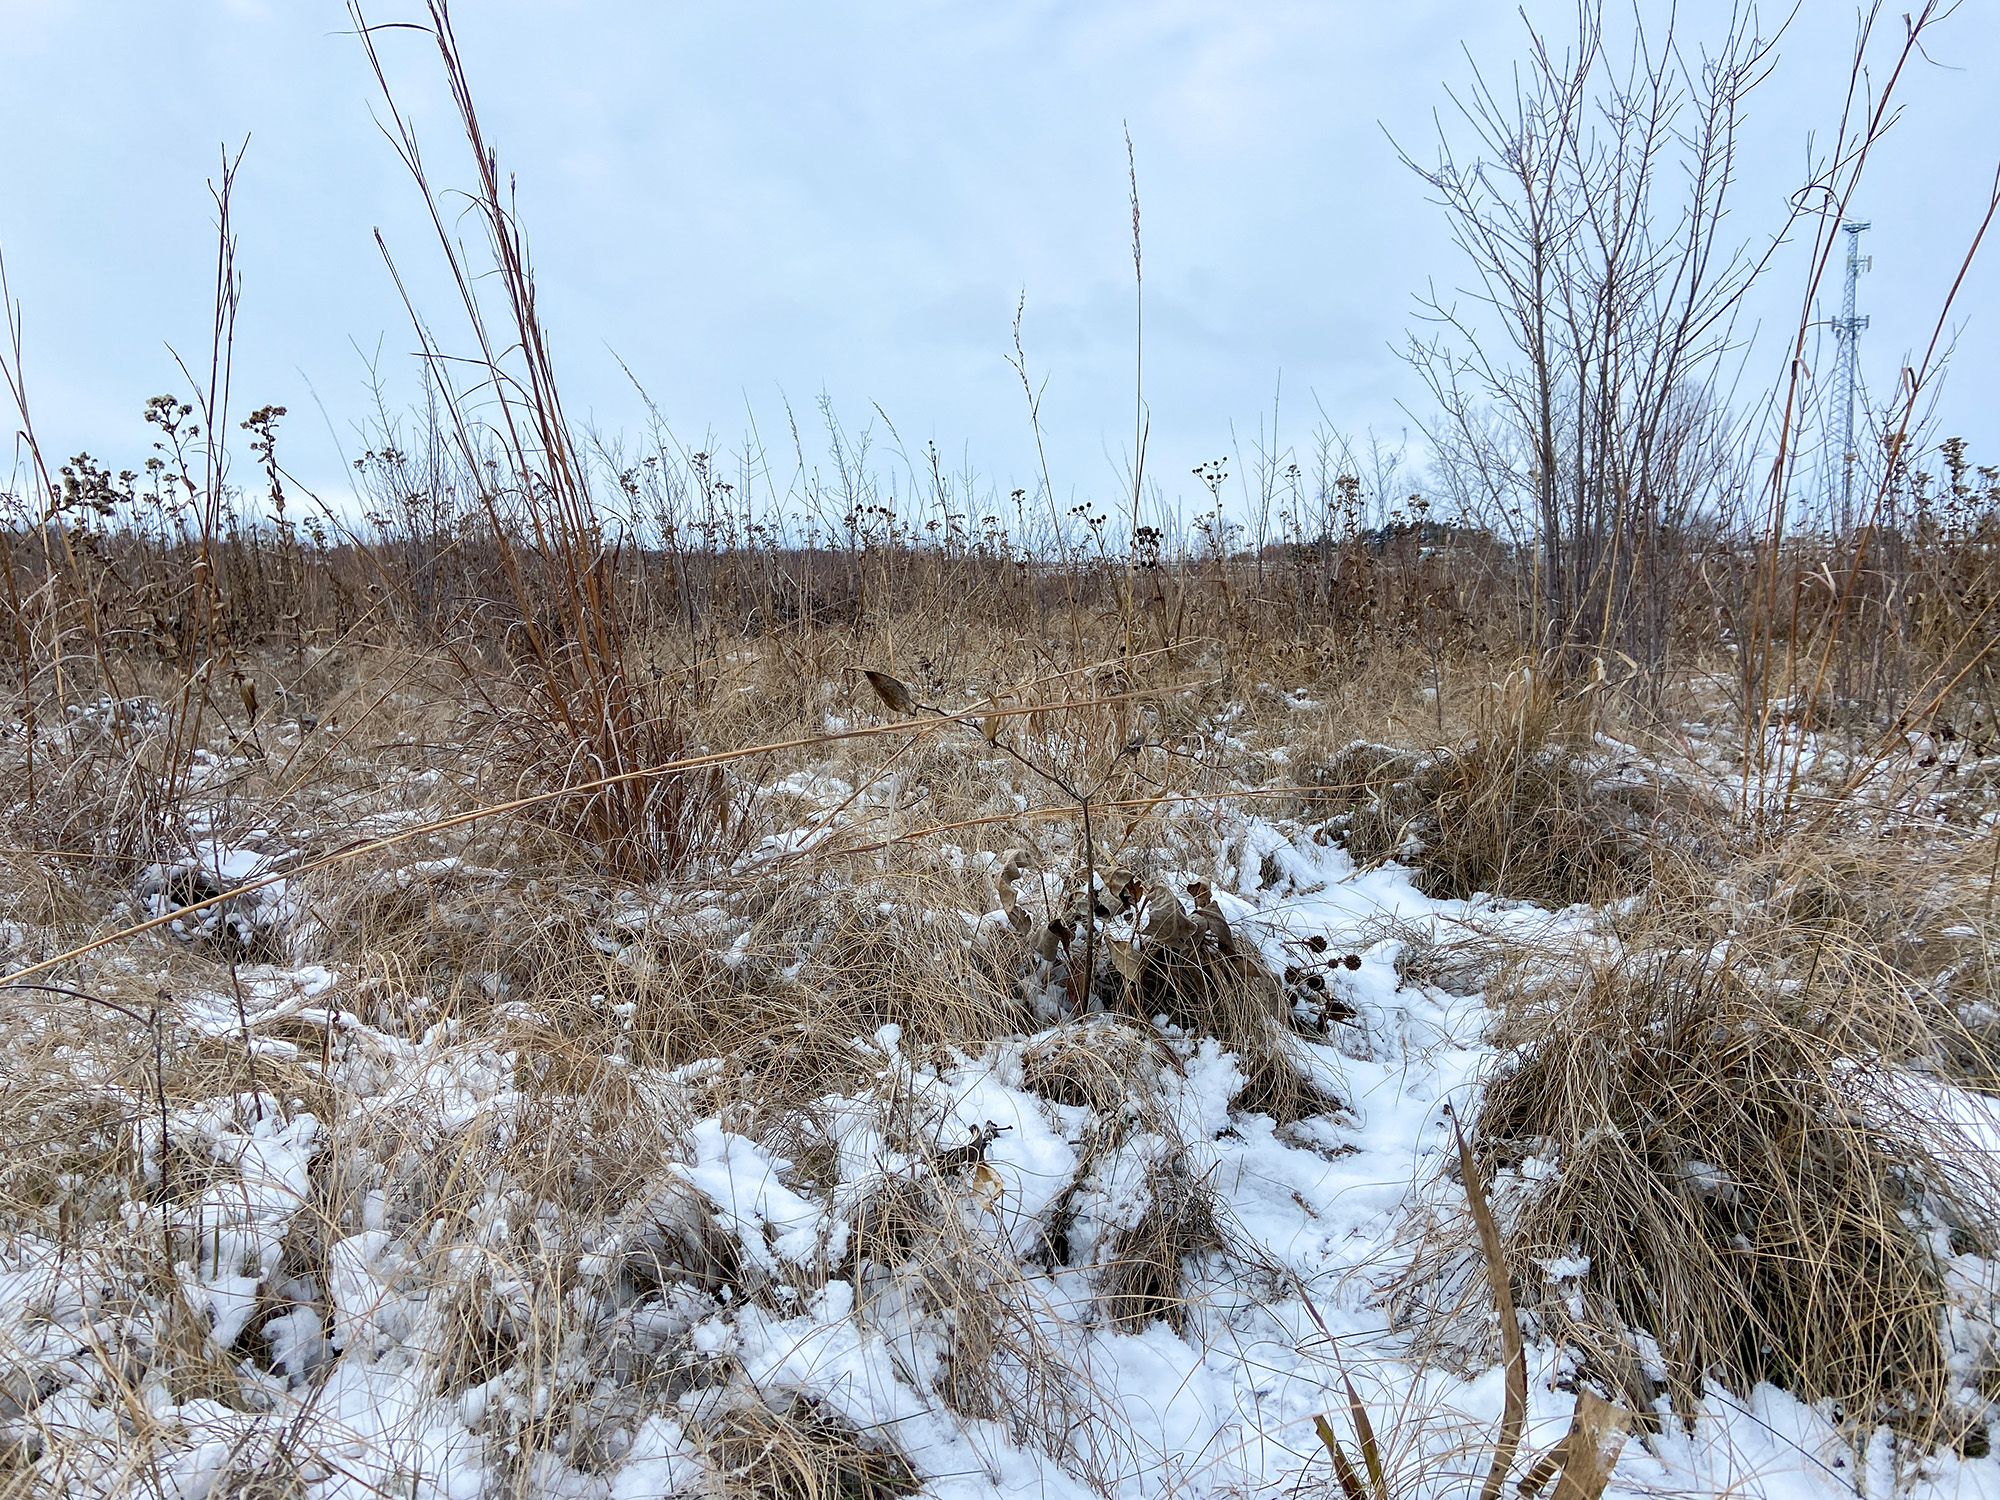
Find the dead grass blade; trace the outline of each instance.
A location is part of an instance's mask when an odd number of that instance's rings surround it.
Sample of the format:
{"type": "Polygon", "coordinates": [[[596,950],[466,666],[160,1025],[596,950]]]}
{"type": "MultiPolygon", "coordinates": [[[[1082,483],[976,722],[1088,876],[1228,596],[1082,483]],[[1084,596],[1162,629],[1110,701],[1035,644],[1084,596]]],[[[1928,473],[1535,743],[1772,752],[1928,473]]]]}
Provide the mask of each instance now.
{"type": "Polygon", "coordinates": [[[1331,1456],[1338,1481],[1347,1500],[1379,1500],[1363,1487],[1335,1432],[1324,1415],[1316,1415],[1314,1421],[1317,1434],[1331,1456]]]}
{"type": "Polygon", "coordinates": [[[1366,1480],[1366,1485],[1325,1414],[1314,1417],[1315,1431],[1332,1458],[1336,1476],[1346,1500],[1389,1500],[1389,1483],[1386,1466],[1373,1424],[1351,1379],[1343,1371],[1342,1380],[1348,1402],[1349,1419],[1354,1429],[1366,1480]]]}
{"type": "Polygon", "coordinates": [[[1551,1500],[1598,1500],[1608,1483],[1633,1420],[1633,1414],[1585,1389],[1579,1389],[1572,1424],[1565,1436],[1536,1463],[1516,1488],[1522,1500],[1533,1500],[1552,1476],[1558,1479],[1551,1500]]]}
{"type": "Polygon", "coordinates": [[[1515,1307],[1502,1238],[1491,1209],[1483,1174],[1455,1113],[1446,1106],[1453,1127],[1464,1191],[1477,1227],[1481,1251],[1500,1322],[1500,1334],[1506,1374],[1505,1401],[1500,1432],[1489,1471],[1482,1487],[1480,1500],[1497,1500],[1518,1448],[1525,1422],[1527,1391],[1525,1351],[1515,1307]]]}
{"type": "Polygon", "coordinates": [[[1380,1497],[1386,1496],[1386,1473],[1379,1444],[1365,1405],[1349,1377],[1343,1374],[1343,1384],[1349,1400],[1349,1409],[1360,1443],[1363,1458],[1375,1496],[1380,1497]]]}

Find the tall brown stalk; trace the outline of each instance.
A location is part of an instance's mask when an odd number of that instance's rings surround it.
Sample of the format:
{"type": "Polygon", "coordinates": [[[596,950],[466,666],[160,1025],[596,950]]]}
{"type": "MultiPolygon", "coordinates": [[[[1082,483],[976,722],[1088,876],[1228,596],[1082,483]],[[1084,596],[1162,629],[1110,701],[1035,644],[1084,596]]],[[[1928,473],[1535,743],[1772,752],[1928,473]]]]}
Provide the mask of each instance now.
{"type": "Polygon", "coordinates": [[[631,669],[612,544],[592,493],[590,467],[564,415],[524,234],[475,107],[469,79],[445,0],[431,0],[427,29],[434,40],[474,165],[473,209],[484,230],[491,275],[479,274],[447,223],[410,126],[387,80],[375,37],[357,5],[350,7],[389,114],[386,131],[422,194],[478,353],[470,360],[480,379],[468,389],[418,313],[378,231],[377,240],[411,315],[463,473],[476,487],[516,614],[512,627],[529,692],[527,700],[502,726],[538,775],[565,784],[595,783],[561,808],[560,826],[600,852],[612,872],[646,877],[682,866],[721,814],[714,786],[676,773],[632,774],[679,759],[683,737],[665,685],[636,679],[631,669]],[[499,286],[504,309],[498,335],[476,289],[483,279],[499,286]],[[485,400],[477,417],[467,399],[475,389],[485,400]]]}

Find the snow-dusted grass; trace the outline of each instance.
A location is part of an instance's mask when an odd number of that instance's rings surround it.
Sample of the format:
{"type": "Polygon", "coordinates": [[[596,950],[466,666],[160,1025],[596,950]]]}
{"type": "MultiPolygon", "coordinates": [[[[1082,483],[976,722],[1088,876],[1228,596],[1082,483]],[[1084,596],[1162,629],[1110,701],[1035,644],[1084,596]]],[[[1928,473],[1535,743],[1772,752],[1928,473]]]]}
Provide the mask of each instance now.
{"type": "MultiPolygon", "coordinates": [[[[810,1500],[901,1494],[1169,1497],[1335,1491],[1315,1417],[1351,1432],[1346,1379],[1367,1405],[1394,1494],[1467,1494],[1487,1471],[1504,1399],[1446,1105],[1470,1124],[1509,1240],[1528,1345],[1528,1422],[1515,1476],[1565,1433],[1579,1380],[1636,1409],[1615,1490],[1781,1494],[2000,1489],[2000,1462],[1980,1457],[1995,1364],[1984,1057],[1992,1019],[1979,834],[1889,777],[1869,819],[1903,830],[1901,849],[1824,833],[1809,851],[1742,853],[1693,810],[1726,797],[1728,766],[1550,737],[1564,811],[1535,857],[1559,872],[1566,821],[1604,817],[1623,859],[1670,851],[1593,908],[1441,889],[1421,863],[1357,862],[1347,837],[1390,801],[1362,778],[1335,819],[1317,775],[1360,730],[1330,686],[1237,699],[1211,688],[1020,727],[1012,761],[969,732],[810,750],[744,776],[741,832],[689,882],[609,882],[535,823],[479,823],[330,868],[114,946],[0,998],[5,1205],[0,1205],[0,1493],[636,1497],[699,1492],[810,1500]],[[1651,1047],[1687,956],[1726,967],[1746,1005],[1651,1063],[1666,1088],[1782,1020],[1811,1099],[1917,1185],[1870,1201],[1913,1257],[1895,1288],[1937,1330],[1937,1412],[1866,1411],[1782,1370],[1691,1369],[1602,1288],[1634,1183],[1692,1214],[1750,1188],[1719,1152],[1627,1144],[1618,1197],[1591,1163],[1648,1108],[1618,1069],[1557,1058],[1594,1010],[1594,1046],[1651,1047]],[[1081,983],[1082,939],[1047,940],[1080,895],[1079,841],[1037,765],[1073,781],[1144,729],[1143,749],[1111,763],[1181,799],[1103,816],[1097,978],[1081,983]],[[1514,1089],[1505,1132],[1481,1113],[1497,1078],[1514,1089]]],[[[479,751],[441,701],[418,693],[334,749],[293,728],[256,753],[219,742],[189,797],[185,847],[9,883],[8,968],[327,848],[490,799],[479,751]]],[[[813,712],[837,728],[873,711],[822,689],[813,712]]],[[[1481,837],[1507,839],[1504,798],[1479,806],[1481,837]]]]}

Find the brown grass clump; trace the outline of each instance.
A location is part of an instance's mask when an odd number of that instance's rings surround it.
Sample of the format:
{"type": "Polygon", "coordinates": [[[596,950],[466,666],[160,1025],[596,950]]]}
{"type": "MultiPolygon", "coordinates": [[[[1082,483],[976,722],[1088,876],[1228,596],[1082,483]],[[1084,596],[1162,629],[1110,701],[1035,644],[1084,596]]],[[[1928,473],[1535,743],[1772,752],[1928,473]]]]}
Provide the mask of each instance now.
{"type": "Polygon", "coordinates": [[[1343,1108],[1341,1101],[1315,1081],[1299,1053],[1289,1007],[1278,981],[1247,948],[1235,939],[1205,886],[1193,888],[1196,905],[1191,917],[1169,892],[1154,893],[1149,933],[1135,948],[1119,995],[1122,1006],[1147,1019],[1161,1016],[1190,1034],[1213,1038],[1239,1059],[1247,1080],[1235,1103],[1285,1124],[1343,1108]]]}
{"type": "Polygon", "coordinates": [[[866,1439],[853,1425],[823,1404],[801,1395],[780,1411],[765,1405],[746,1405],[731,1409],[698,1435],[719,1493],[749,1500],[890,1500],[916,1492],[921,1482],[903,1457],[878,1439],[866,1439]]]}
{"type": "Polygon", "coordinates": [[[1149,1030],[1113,1014],[1087,1015],[1049,1030],[1031,1042],[1023,1051],[1023,1085],[1055,1104],[1087,1108],[1100,1118],[1115,1118],[1128,1109],[1148,1105],[1163,1059],[1172,1057],[1149,1030]]]}
{"type": "Polygon", "coordinates": [[[1490,696],[1472,736],[1423,754],[1367,742],[1355,742],[1316,766],[1313,779],[1329,788],[1330,823],[1359,863],[1395,860],[1413,868],[1418,886],[1435,897],[1462,899],[1484,892],[1560,906],[1625,897],[1646,883],[1666,799],[1658,782],[1631,766],[1608,766],[1591,745],[1587,716],[1532,679],[1525,688],[1490,696]]]}
{"type": "Polygon", "coordinates": [[[854,1218],[848,1267],[859,1295],[859,1315],[866,1320],[882,1315],[890,1324],[913,1304],[927,1315],[939,1315],[949,1334],[935,1379],[936,1395],[950,1411],[975,1420],[1004,1422],[1015,1442],[1033,1445],[1062,1460],[1077,1461],[1079,1432],[1086,1424],[1071,1368],[1051,1342],[1039,1300],[1030,1292],[1014,1255],[968,1221],[964,1208],[978,1203],[983,1193],[976,1169],[955,1171],[938,1158],[881,1178],[865,1195],[854,1218]]]}
{"type": "Polygon", "coordinates": [[[1100,1294],[1107,1314],[1114,1323],[1134,1328],[1162,1318],[1179,1334],[1187,1325],[1188,1304],[1183,1288],[1185,1262],[1195,1255],[1220,1250],[1223,1245],[1213,1192],[1205,1179],[1192,1176],[1182,1155],[1175,1153],[1149,1168],[1145,1184],[1151,1200],[1137,1222],[1118,1234],[1103,1274],[1100,1294]]]}
{"type": "Polygon", "coordinates": [[[902,1173],[884,1176],[861,1203],[853,1219],[850,1246],[856,1270],[870,1264],[890,1272],[906,1264],[918,1251],[935,1243],[946,1227],[946,1217],[954,1212],[947,1184],[934,1173],[902,1173]]]}
{"type": "Polygon", "coordinates": [[[1813,1400],[1828,1396],[1865,1411],[1938,1404],[1947,1373],[1937,1330],[1943,1292],[1923,1244],[1901,1216],[1915,1202],[1899,1171],[1909,1157],[1855,1116],[1816,1036],[1774,1017],[1742,976],[1683,958],[1664,957],[1592,977],[1580,994],[1557,1008],[1514,1072],[1492,1084],[1480,1125],[1480,1148],[1497,1164],[1516,1167],[1544,1150],[1561,1160],[1561,1175],[1529,1200],[1515,1231],[1522,1263],[1585,1255],[1595,1317],[1575,1318],[1554,1287],[1539,1309],[1566,1338],[1588,1348],[1599,1367],[1632,1381],[1631,1355],[1607,1345],[1599,1319],[1609,1312],[1612,1329],[1647,1329],[1659,1340],[1677,1397],[1689,1404],[1709,1371],[1742,1388],[1769,1379],[1813,1400]]]}
{"type": "Polygon", "coordinates": [[[1990,1243],[1990,1185],[1941,1111],[1909,1100],[1910,1078],[1954,1070],[1952,1060],[1985,1055],[1976,1037],[1905,970],[1859,919],[1894,928],[1896,915],[1851,898],[1844,921],[1807,899],[1808,916],[1791,896],[1813,880],[1782,861],[1749,897],[1726,893],[1690,924],[1684,894],[1666,896],[1659,915],[1679,924],[1632,934],[1622,956],[1589,960],[1573,981],[1525,981],[1508,996],[1499,1040],[1512,1045],[1512,1062],[1489,1083],[1475,1138],[1485,1169],[1510,1179],[1514,1205],[1508,1248],[1522,1303],[1548,1336],[1579,1351],[1584,1369],[1643,1410],[1663,1383],[1680,1411],[1690,1413],[1710,1377],[1743,1391],[1762,1380],[1931,1440],[1956,1437],[1942,1324],[1947,1294],[1930,1238],[1942,1229],[1957,1250],[1990,1243]]]}
{"type": "MultiPolygon", "coordinates": [[[[561,1077],[626,1066],[670,1068],[708,1059],[722,1063],[732,1089],[747,1090],[773,1110],[795,1109],[870,1076],[879,1063],[864,1044],[887,1024],[900,1028],[900,1046],[924,1055],[1010,1033],[1020,1024],[1020,1007],[1011,990],[1013,933],[968,942],[966,926],[954,915],[955,894],[912,881],[863,885],[807,875],[713,893],[716,905],[695,924],[678,908],[619,907],[600,893],[543,887],[532,902],[487,895],[483,914],[463,898],[436,914],[442,924],[476,919],[494,935],[477,937],[476,958],[505,977],[505,992],[542,1018],[530,1045],[532,1065],[561,1077]]],[[[461,996],[462,1008],[477,1015],[487,1003],[476,993],[461,996]]]]}

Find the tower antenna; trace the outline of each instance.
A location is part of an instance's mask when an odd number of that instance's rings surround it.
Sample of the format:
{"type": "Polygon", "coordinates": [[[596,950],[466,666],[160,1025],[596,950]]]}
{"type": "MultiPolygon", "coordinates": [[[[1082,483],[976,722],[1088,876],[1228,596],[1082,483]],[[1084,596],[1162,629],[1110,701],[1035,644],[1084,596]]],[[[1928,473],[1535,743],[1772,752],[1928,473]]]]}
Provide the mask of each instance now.
{"type": "Polygon", "coordinates": [[[1844,395],[1842,482],[1839,516],[1840,534],[1846,536],[1854,523],[1852,493],[1857,454],[1855,443],[1855,423],[1858,380],[1857,336],[1869,326],[1869,318],[1856,312],[1858,274],[1872,269],[1872,257],[1859,255],[1859,236],[1872,227],[1869,221],[1847,221],[1842,223],[1841,228],[1849,237],[1842,314],[1834,323],[1838,354],[1835,380],[1844,395]]]}

